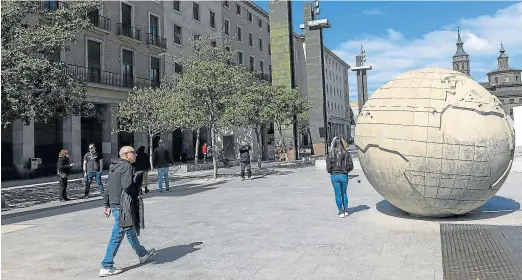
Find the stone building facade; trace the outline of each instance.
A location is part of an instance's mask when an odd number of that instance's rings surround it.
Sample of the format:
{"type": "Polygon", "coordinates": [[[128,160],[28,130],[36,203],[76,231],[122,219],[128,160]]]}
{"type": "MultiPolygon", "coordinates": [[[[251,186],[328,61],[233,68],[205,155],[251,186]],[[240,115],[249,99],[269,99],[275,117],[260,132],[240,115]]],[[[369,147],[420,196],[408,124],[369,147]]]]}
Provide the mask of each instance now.
{"type": "Polygon", "coordinates": [[[481,84],[500,100],[503,105],[504,111],[513,119],[514,115],[513,108],[522,105],[522,69],[511,68],[509,64],[509,59],[504,48],[503,44],[500,45],[499,56],[497,59],[497,69],[492,71],[487,74],[488,78],[488,82],[482,83],[481,84]]]}

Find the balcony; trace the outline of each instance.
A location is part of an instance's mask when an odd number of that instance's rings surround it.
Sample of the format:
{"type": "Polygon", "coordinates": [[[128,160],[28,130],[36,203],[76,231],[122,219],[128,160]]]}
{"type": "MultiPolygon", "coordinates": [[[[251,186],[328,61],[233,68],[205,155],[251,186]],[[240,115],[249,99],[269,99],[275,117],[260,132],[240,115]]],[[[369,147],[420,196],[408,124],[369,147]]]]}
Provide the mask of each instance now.
{"type": "Polygon", "coordinates": [[[93,15],[89,15],[89,19],[92,25],[97,28],[100,29],[107,31],[111,31],[111,19],[103,16],[93,15]]]}
{"type": "Polygon", "coordinates": [[[147,44],[150,45],[158,47],[163,49],[167,49],[167,39],[152,33],[147,33],[147,44]]]}
{"type": "Polygon", "coordinates": [[[112,86],[127,88],[133,88],[135,87],[140,88],[157,87],[160,85],[159,81],[155,81],[148,79],[138,78],[127,75],[104,71],[94,68],[89,68],[81,66],[76,65],[66,64],[64,69],[65,73],[69,75],[79,79],[85,82],[102,84],[112,86]]]}
{"type": "Polygon", "coordinates": [[[141,43],[141,30],[131,26],[123,24],[124,23],[118,23],[118,36],[131,39],[134,41],[140,41],[141,43]]]}

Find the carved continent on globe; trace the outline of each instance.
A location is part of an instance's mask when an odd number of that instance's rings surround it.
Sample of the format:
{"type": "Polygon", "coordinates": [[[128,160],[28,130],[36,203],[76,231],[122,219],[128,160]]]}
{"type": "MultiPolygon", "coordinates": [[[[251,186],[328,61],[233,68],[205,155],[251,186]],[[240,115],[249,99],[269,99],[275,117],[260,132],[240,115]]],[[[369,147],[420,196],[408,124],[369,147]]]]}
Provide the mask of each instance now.
{"type": "Polygon", "coordinates": [[[493,197],[503,184],[510,170],[514,153],[514,131],[509,123],[499,100],[479,84],[466,75],[459,72],[437,68],[425,68],[404,73],[375,91],[363,108],[357,120],[355,132],[355,142],[360,163],[364,173],[375,190],[393,205],[411,214],[422,216],[440,217],[465,214],[479,207],[493,197]]]}

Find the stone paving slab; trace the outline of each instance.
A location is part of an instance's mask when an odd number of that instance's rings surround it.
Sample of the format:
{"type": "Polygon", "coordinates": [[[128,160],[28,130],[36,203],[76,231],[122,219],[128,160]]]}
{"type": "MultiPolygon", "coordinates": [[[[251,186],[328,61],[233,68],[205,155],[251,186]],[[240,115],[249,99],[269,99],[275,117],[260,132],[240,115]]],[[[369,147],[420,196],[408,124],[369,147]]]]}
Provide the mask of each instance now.
{"type": "MultiPolygon", "coordinates": [[[[116,266],[127,268],[125,273],[110,279],[351,279],[357,280],[386,279],[443,279],[440,229],[440,223],[521,225],[522,216],[519,210],[522,193],[518,189],[522,174],[511,173],[496,200],[468,216],[439,220],[417,219],[390,207],[377,207],[383,200],[368,183],[363,174],[355,172],[348,188],[349,204],[354,213],[345,219],[338,218],[332,189],[327,172],[308,167],[297,169],[279,169],[280,173],[249,181],[241,181],[236,178],[211,187],[197,186],[189,187],[201,190],[185,195],[164,195],[145,198],[146,229],[142,230],[141,242],[149,249],[152,245],[159,251],[150,263],[138,266],[138,260],[125,239],[116,258],[116,266]]],[[[6,227],[2,225],[2,279],[96,279],[114,220],[103,217],[102,207],[25,221],[16,231],[4,232],[6,227]]]]}

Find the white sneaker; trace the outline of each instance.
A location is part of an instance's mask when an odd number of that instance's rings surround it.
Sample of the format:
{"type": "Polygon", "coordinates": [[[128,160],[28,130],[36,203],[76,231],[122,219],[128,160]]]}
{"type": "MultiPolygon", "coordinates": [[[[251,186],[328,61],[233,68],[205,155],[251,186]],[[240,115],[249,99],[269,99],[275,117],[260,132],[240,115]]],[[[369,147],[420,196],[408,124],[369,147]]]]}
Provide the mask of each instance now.
{"type": "Polygon", "coordinates": [[[342,212],[338,214],[339,218],[345,218],[346,217],[344,212],[342,212]]]}
{"type": "Polygon", "coordinates": [[[123,270],[114,268],[115,267],[110,267],[112,268],[101,268],[100,271],[100,277],[105,277],[119,274],[123,272],[123,270]]]}
{"type": "Polygon", "coordinates": [[[141,264],[146,263],[149,259],[150,257],[156,253],[154,248],[150,249],[152,250],[149,250],[145,256],[139,257],[139,260],[141,264]]]}
{"type": "Polygon", "coordinates": [[[350,214],[348,211],[345,211],[345,217],[348,217],[350,214]]]}

